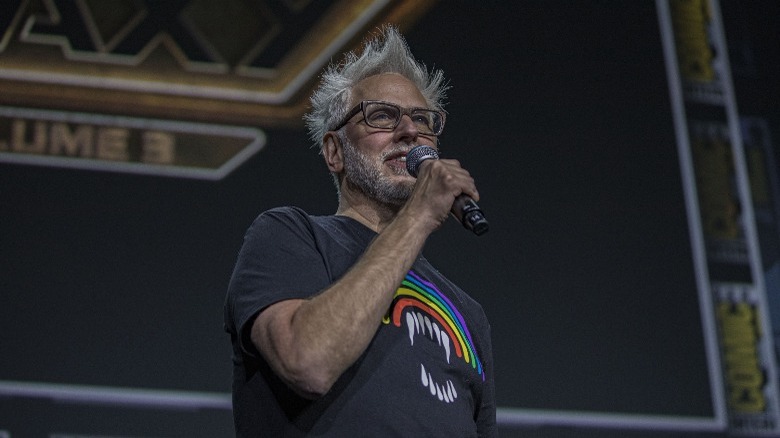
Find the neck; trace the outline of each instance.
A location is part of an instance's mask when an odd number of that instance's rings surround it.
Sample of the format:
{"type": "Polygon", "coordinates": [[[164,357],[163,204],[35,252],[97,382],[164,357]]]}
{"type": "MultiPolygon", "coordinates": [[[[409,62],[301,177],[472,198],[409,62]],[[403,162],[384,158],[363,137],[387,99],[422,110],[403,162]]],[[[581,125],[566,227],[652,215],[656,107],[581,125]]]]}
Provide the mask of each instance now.
{"type": "Polygon", "coordinates": [[[339,199],[339,206],[336,214],[349,217],[358,221],[375,231],[376,233],[380,233],[395,217],[398,212],[399,207],[380,203],[375,200],[368,197],[365,194],[342,190],[339,199]]]}

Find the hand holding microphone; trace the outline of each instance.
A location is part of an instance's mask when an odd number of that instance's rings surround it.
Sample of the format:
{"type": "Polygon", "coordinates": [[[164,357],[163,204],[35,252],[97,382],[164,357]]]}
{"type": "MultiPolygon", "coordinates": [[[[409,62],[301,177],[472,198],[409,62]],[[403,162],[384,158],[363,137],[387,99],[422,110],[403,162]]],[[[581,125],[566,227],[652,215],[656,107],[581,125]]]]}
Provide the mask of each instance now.
{"type": "MultiPolygon", "coordinates": [[[[461,222],[464,227],[479,236],[488,231],[489,225],[480,208],[472,198],[464,194],[460,194],[455,200],[452,206],[451,211],[452,215],[461,222]]],[[[426,160],[435,160],[439,159],[439,155],[435,149],[429,146],[420,145],[413,148],[407,155],[406,164],[407,170],[411,176],[416,178],[421,167],[426,160]]]]}

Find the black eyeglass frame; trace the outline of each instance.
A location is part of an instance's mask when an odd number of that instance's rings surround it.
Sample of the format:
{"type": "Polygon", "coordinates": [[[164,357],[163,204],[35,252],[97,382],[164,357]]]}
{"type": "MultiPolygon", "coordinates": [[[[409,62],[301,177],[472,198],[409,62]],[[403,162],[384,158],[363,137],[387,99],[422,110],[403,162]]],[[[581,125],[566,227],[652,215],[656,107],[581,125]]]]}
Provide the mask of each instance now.
{"type": "Polygon", "coordinates": [[[446,113],[442,111],[433,110],[426,108],[419,107],[405,108],[390,102],[375,100],[364,100],[350,110],[339,124],[330,131],[338,131],[349,123],[350,119],[359,113],[363,112],[363,119],[366,123],[366,125],[376,129],[391,130],[396,128],[400,122],[403,115],[407,115],[411,118],[414,111],[423,111],[437,113],[441,119],[440,127],[438,132],[420,134],[422,135],[439,136],[443,131],[446,119],[446,113]],[[375,103],[387,105],[398,108],[400,114],[393,126],[389,127],[381,127],[372,125],[369,121],[365,113],[366,106],[371,103],[375,103]]]}

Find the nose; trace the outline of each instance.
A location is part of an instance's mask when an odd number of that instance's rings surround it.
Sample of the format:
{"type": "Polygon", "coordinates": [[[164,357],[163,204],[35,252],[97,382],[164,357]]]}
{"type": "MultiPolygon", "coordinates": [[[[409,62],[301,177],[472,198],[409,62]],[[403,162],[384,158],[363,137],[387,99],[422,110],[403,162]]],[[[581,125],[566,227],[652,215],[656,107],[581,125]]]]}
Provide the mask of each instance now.
{"type": "Polygon", "coordinates": [[[406,139],[414,140],[418,137],[419,131],[415,123],[414,123],[409,115],[403,114],[399,122],[394,131],[396,133],[396,137],[400,140],[408,140],[406,139]]]}

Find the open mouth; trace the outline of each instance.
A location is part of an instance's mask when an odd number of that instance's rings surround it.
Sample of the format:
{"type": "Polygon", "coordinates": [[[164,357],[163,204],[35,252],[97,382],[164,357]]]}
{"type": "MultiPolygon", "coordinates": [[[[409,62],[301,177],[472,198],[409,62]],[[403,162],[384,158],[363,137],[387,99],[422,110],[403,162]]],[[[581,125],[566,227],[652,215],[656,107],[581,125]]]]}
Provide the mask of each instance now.
{"type": "Polygon", "coordinates": [[[406,170],[406,152],[402,151],[392,153],[386,157],[385,162],[392,167],[406,170]]]}

